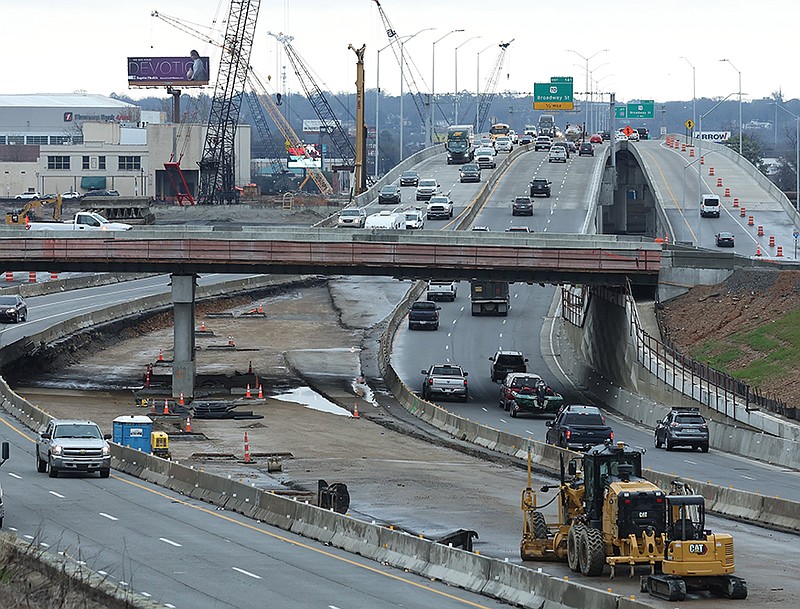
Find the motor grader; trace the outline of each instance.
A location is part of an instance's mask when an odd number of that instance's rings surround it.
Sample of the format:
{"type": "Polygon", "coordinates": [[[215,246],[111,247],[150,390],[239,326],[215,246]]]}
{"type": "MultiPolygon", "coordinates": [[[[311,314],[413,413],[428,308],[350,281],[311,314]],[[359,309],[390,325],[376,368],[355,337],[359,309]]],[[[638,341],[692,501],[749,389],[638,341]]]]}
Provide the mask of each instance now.
{"type": "MultiPolygon", "coordinates": [[[[675,483],[669,494],[642,477],[641,453],[620,442],[613,444],[609,442],[592,448],[582,456],[582,471],[578,471],[577,459],[570,460],[566,469],[562,458],[558,493],[545,504],[540,504],[537,491],[531,488],[530,459],[528,469],[528,485],[521,495],[524,520],[520,553],[522,560],[566,561],[571,570],[589,576],[601,576],[608,564],[613,579],[617,566],[628,566],[632,577],[636,566],[649,566],[650,574],[641,578],[641,591],[668,600],[683,600],[688,590],[705,590],[731,598],[747,598],[746,581],[734,576],[733,541],[730,535],[712,533],[705,529],[704,497],[692,494],[688,487],[675,483]],[[558,500],[558,522],[548,523],[541,509],[558,500]]],[[[548,493],[552,487],[543,485],[538,493],[548,493]]]]}

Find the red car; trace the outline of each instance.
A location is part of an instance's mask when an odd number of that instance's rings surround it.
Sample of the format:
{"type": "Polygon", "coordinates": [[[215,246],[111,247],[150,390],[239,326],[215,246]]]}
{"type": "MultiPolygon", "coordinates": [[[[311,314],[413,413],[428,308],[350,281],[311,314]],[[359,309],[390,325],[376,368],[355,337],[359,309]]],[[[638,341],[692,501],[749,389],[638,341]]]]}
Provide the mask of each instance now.
{"type": "Polygon", "coordinates": [[[602,136],[599,134],[592,134],[589,141],[593,144],[598,143],[602,143],[603,141],[602,136]]]}

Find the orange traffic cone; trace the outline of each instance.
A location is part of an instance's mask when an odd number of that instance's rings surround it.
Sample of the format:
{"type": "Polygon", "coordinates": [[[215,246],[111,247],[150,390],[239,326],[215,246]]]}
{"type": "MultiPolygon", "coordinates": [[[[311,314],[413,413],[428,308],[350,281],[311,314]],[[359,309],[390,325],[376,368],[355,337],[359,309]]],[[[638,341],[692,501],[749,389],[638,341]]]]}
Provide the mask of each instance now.
{"type": "Polygon", "coordinates": [[[263,313],[263,306],[260,304],[259,303],[258,309],[258,313],[261,314],[263,313]]]}
{"type": "Polygon", "coordinates": [[[151,401],[150,412],[151,414],[155,414],[156,410],[155,406],[155,402],[153,398],[152,397],[150,403],[151,401]]]}
{"type": "Polygon", "coordinates": [[[249,449],[249,446],[248,435],[246,431],[244,433],[244,461],[248,464],[251,460],[249,449]]]}
{"type": "Polygon", "coordinates": [[[163,361],[163,351],[164,350],[160,349],[158,359],[158,361],[163,361]]]}
{"type": "Polygon", "coordinates": [[[354,404],[354,407],[353,418],[360,418],[360,416],[358,410],[357,404],[354,404]]]}
{"type": "Polygon", "coordinates": [[[191,433],[191,417],[187,416],[185,424],[185,432],[187,433],[191,433]]]}
{"type": "Polygon", "coordinates": [[[249,399],[250,398],[252,398],[251,392],[251,388],[249,383],[248,383],[246,388],[246,392],[245,397],[249,399]]]}
{"type": "Polygon", "coordinates": [[[165,399],[164,404],[163,413],[164,415],[168,415],[170,414],[168,400],[169,399],[165,399]]]}
{"type": "Polygon", "coordinates": [[[763,254],[761,254],[760,246],[757,246],[756,256],[759,257],[763,254]]]}
{"type": "Polygon", "coordinates": [[[179,401],[179,405],[184,406],[185,404],[184,396],[183,392],[180,392],[179,401]]]}
{"type": "Polygon", "coordinates": [[[261,384],[259,384],[258,387],[258,397],[259,399],[263,399],[263,392],[261,384]]]}
{"type": "Polygon", "coordinates": [[[201,331],[204,332],[206,330],[204,321],[202,321],[201,324],[201,331]]]}

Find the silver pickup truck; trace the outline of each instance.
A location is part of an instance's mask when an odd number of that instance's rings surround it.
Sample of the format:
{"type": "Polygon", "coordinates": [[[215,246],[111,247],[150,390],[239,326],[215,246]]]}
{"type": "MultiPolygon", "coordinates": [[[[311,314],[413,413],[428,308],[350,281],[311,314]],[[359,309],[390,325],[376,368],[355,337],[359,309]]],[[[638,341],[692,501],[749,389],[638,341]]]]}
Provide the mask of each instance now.
{"type": "Polygon", "coordinates": [[[103,434],[95,422],[84,420],[64,420],[52,419],[42,430],[37,440],[36,451],[36,459],[37,471],[41,473],[47,472],[50,477],[55,478],[61,472],[99,472],[101,478],[107,478],[110,474],[111,458],[110,447],[107,441],[112,438],[110,434],[103,434]]]}
{"type": "Polygon", "coordinates": [[[424,376],[422,391],[422,397],[427,400],[435,396],[460,398],[464,401],[468,401],[468,386],[467,379],[468,373],[458,365],[444,364],[434,364],[427,370],[420,371],[424,376]]]}
{"type": "Polygon", "coordinates": [[[447,301],[455,301],[457,293],[457,283],[454,281],[429,281],[427,288],[427,300],[432,301],[446,300],[447,301]]]}

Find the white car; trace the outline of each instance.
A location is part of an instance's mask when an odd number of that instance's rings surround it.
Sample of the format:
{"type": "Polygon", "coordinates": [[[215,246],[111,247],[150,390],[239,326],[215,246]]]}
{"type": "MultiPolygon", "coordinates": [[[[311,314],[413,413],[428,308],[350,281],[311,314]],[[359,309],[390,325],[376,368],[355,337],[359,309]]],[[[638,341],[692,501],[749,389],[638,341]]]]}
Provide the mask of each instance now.
{"type": "Polygon", "coordinates": [[[424,214],[420,208],[404,211],[406,229],[424,229],[424,214]]]}
{"type": "Polygon", "coordinates": [[[628,141],[628,136],[623,133],[618,131],[615,135],[615,140],[618,141],[628,141]]]}
{"type": "Polygon", "coordinates": [[[513,143],[510,137],[502,136],[504,137],[498,137],[495,141],[495,149],[499,152],[511,152],[513,149],[513,143]]]}
{"type": "Polygon", "coordinates": [[[548,162],[567,162],[567,151],[561,146],[555,146],[550,149],[548,156],[548,162]]]}
{"type": "Polygon", "coordinates": [[[366,211],[361,208],[349,208],[341,210],[337,222],[337,227],[342,227],[363,228],[366,220],[366,211]]]}
{"type": "Polygon", "coordinates": [[[68,191],[70,192],[66,192],[61,195],[63,201],[64,200],[75,200],[83,198],[81,197],[83,196],[79,193],[74,191],[68,191]]]}
{"type": "Polygon", "coordinates": [[[628,137],[629,142],[630,141],[639,141],[640,137],[638,132],[634,130],[635,131],[632,131],[628,137]]]}
{"type": "Polygon", "coordinates": [[[42,198],[41,194],[37,192],[33,192],[29,191],[29,192],[22,193],[16,196],[15,199],[20,200],[37,200],[42,198]]]}

